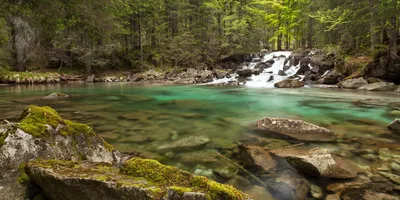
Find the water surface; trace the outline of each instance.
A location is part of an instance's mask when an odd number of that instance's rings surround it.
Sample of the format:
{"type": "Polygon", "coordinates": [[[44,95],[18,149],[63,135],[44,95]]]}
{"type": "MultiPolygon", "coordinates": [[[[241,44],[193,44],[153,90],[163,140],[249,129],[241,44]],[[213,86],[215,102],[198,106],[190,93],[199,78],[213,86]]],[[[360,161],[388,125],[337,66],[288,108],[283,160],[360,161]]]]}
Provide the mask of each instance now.
{"type": "MultiPolygon", "coordinates": [[[[304,88],[300,89],[275,89],[238,87],[234,88],[216,88],[204,86],[179,86],[139,87],[126,83],[115,83],[111,84],[53,85],[21,86],[0,86],[0,119],[17,120],[23,109],[27,106],[33,104],[42,106],[46,105],[54,108],[65,118],[87,124],[93,127],[95,131],[122,152],[140,152],[143,156],[157,159],[166,164],[174,165],[183,169],[210,177],[222,182],[229,180],[220,180],[212,173],[213,169],[220,167],[222,161],[215,156],[215,152],[229,153],[236,144],[254,141],[254,137],[259,137],[251,132],[251,128],[261,117],[281,117],[305,120],[331,129],[337,134],[339,143],[317,143],[305,145],[330,148],[336,150],[342,155],[352,159],[360,165],[369,165],[369,161],[362,158],[357,152],[356,148],[375,148],[375,143],[368,142],[357,144],[348,141],[363,139],[367,140],[380,141],[385,144],[399,144],[399,138],[393,135],[386,127],[395,117],[399,117],[400,102],[398,93],[369,92],[352,90],[304,88]],[[201,148],[184,151],[160,151],[158,147],[192,135],[209,137],[211,142],[201,148]],[[67,93],[73,97],[63,100],[43,100],[42,97],[56,91],[67,93]]],[[[266,137],[262,144],[267,149],[278,148],[296,143],[292,141],[278,140],[266,137]]]]}

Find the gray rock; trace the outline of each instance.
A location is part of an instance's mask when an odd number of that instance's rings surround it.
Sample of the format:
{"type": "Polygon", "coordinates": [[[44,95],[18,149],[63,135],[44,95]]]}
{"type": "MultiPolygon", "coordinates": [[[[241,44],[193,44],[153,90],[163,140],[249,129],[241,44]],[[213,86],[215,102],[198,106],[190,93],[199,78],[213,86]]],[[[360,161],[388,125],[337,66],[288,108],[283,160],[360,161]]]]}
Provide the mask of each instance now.
{"type": "Polygon", "coordinates": [[[278,82],[274,84],[274,87],[279,88],[297,88],[304,87],[305,85],[305,83],[297,80],[287,80],[289,79],[278,82]]]}
{"type": "Polygon", "coordinates": [[[278,73],[278,75],[283,76],[287,76],[287,75],[283,70],[279,70],[278,73]]]}
{"type": "Polygon", "coordinates": [[[158,147],[158,150],[162,150],[160,151],[167,150],[192,150],[201,147],[210,142],[210,140],[208,137],[204,136],[188,136],[190,137],[183,138],[179,140],[173,142],[169,144],[161,145],[163,146],[158,147]]]}
{"type": "Polygon", "coordinates": [[[86,81],[87,82],[94,82],[95,78],[95,75],[92,74],[92,75],[87,76],[86,81]]]}
{"type": "Polygon", "coordinates": [[[301,120],[297,120],[281,118],[265,118],[257,121],[257,129],[261,132],[269,136],[275,136],[275,135],[287,137],[298,140],[303,141],[331,141],[335,140],[335,135],[333,131],[301,120]]]}
{"type": "Polygon", "coordinates": [[[70,96],[66,94],[59,92],[55,92],[45,97],[43,97],[43,99],[50,100],[55,100],[69,98],[70,96]]]}
{"type": "Polygon", "coordinates": [[[372,84],[365,85],[357,89],[359,89],[371,91],[391,91],[395,90],[395,86],[394,83],[380,82],[376,82],[374,83],[370,83],[372,84]]]}
{"type": "Polygon", "coordinates": [[[286,159],[286,161],[298,170],[304,173],[314,176],[318,176],[331,178],[344,179],[352,178],[356,177],[360,170],[354,164],[349,161],[344,159],[339,156],[334,154],[332,150],[320,148],[307,149],[301,148],[287,148],[289,149],[275,150],[270,152],[286,159]]]}
{"type": "Polygon", "coordinates": [[[395,119],[388,127],[388,129],[392,131],[392,132],[396,134],[400,134],[400,119],[395,119]]]}
{"type": "Polygon", "coordinates": [[[253,71],[250,69],[240,69],[236,71],[237,74],[242,77],[251,77],[253,75],[253,71]]]}
{"type": "Polygon", "coordinates": [[[343,82],[341,84],[342,87],[348,89],[356,89],[366,85],[368,85],[368,83],[364,78],[360,77],[361,78],[350,79],[343,82]]]}

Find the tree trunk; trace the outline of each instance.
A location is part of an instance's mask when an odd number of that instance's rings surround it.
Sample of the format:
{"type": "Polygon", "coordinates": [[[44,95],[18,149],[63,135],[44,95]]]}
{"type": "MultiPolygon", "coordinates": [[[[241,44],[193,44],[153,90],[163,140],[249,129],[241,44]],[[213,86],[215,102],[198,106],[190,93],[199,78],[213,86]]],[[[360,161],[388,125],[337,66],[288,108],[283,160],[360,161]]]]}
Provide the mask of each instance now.
{"type": "Polygon", "coordinates": [[[397,10],[397,2],[396,0],[392,0],[392,6],[391,4],[393,11],[392,9],[390,20],[390,24],[389,37],[390,41],[389,46],[389,50],[390,58],[394,60],[400,60],[400,58],[397,53],[397,40],[398,30],[396,14],[397,10]]]}
{"type": "Polygon", "coordinates": [[[283,35],[281,34],[278,35],[277,44],[277,50],[280,51],[282,50],[282,39],[283,35]]]}
{"type": "Polygon", "coordinates": [[[377,6],[375,2],[377,2],[374,0],[369,0],[370,6],[371,6],[370,17],[370,34],[371,50],[372,52],[375,51],[375,48],[378,43],[379,45],[379,34],[377,29],[378,25],[377,18],[377,6]]]}
{"type": "Polygon", "coordinates": [[[20,71],[24,71],[26,67],[25,66],[29,53],[34,53],[32,52],[35,48],[36,31],[25,21],[21,17],[17,16],[10,16],[6,18],[10,25],[12,38],[11,41],[12,52],[15,63],[16,70],[20,71]]]}

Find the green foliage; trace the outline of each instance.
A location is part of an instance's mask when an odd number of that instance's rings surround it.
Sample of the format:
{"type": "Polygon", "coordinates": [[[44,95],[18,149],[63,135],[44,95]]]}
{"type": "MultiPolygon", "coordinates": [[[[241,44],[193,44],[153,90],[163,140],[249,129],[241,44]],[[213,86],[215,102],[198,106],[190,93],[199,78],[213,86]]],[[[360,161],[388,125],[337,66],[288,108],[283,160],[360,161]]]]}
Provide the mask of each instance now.
{"type": "MultiPolygon", "coordinates": [[[[368,51],[369,47],[389,43],[380,37],[384,30],[396,30],[398,14],[398,1],[385,1],[381,2],[362,0],[351,1],[347,0],[236,0],[118,0],[94,0],[80,1],[44,0],[32,1],[23,0],[19,1],[6,1],[0,7],[0,35],[0,68],[10,62],[11,55],[15,56],[11,34],[13,28],[7,17],[19,17],[40,33],[37,37],[35,51],[39,51],[38,56],[48,55],[47,52],[58,52],[53,57],[61,57],[60,62],[70,64],[64,68],[78,66],[73,61],[78,60],[91,52],[95,53],[94,59],[109,61],[105,68],[112,68],[116,65],[127,66],[135,70],[145,70],[148,65],[178,67],[204,67],[230,54],[241,53],[253,53],[265,48],[272,50],[283,47],[287,49],[322,47],[329,45],[339,45],[347,54],[368,51]],[[67,62],[66,55],[72,60],[67,62]],[[129,62],[113,62],[116,60],[129,62]]],[[[78,67],[97,66],[96,62],[79,63],[78,67]]],[[[43,65],[50,62],[44,61],[34,66],[43,65]]],[[[24,54],[30,54],[27,50],[24,54]]]]}

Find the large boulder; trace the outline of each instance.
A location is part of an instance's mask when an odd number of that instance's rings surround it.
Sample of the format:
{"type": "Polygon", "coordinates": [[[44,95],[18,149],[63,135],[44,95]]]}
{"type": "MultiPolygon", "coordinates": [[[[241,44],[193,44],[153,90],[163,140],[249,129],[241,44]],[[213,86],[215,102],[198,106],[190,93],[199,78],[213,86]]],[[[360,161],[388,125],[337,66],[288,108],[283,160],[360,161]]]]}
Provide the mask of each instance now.
{"type": "MultiPolygon", "coordinates": [[[[19,123],[3,125],[0,129],[0,190],[2,194],[0,199],[21,199],[25,196],[27,186],[19,184],[17,180],[21,175],[19,170],[17,170],[20,165],[36,158],[51,159],[76,160],[74,161],[85,160],[95,162],[114,163],[120,161],[119,152],[107,143],[88,126],[63,119],[56,111],[49,107],[28,106],[22,114],[19,123]]],[[[24,180],[23,177],[20,182],[24,180]]]]}
{"type": "Polygon", "coordinates": [[[86,199],[90,200],[105,199],[121,200],[136,199],[196,200],[217,199],[250,199],[249,196],[230,186],[217,183],[204,177],[193,175],[185,171],[172,167],[163,165],[154,160],[137,158],[132,158],[124,163],[120,168],[103,163],[77,162],[53,160],[37,161],[29,162],[25,168],[29,177],[42,188],[45,196],[51,199],[67,200],[86,199]]]}
{"type": "Polygon", "coordinates": [[[236,71],[237,74],[242,77],[251,77],[253,75],[253,71],[250,69],[240,69],[236,71]]]}
{"type": "Polygon", "coordinates": [[[366,85],[362,86],[359,88],[357,89],[361,89],[371,91],[392,91],[396,89],[396,87],[394,83],[382,82],[376,82],[366,85]]]}
{"type": "Polygon", "coordinates": [[[328,73],[324,75],[318,80],[317,81],[318,84],[324,84],[331,85],[336,84],[344,78],[343,74],[338,71],[339,70],[334,69],[328,72],[328,73]]]}
{"type": "Polygon", "coordinates": [[[393,133],[400,134],[400,119],[395,119],[388,127],[388,129],[392,131],[393,133]]]}
{"type": "Polygon", "coordinates": [[[350,89],[356,89],[366,85],[368,85],[368,83],[364,78],[360,77],[360,78],[349,79],[344,81],[344,82],[341,83],[341,85],[343,88],[350,89]]]}
{"type": "Polygon", "coordinates": [[[257,123],[257,129],[261,132],[267,135],[271,136],[275,136],[275,135],[283,137],[288,137],[292,139],[303,141],[331,141],[335,140],[335,134],[331,130],[306,122],[301,120],[297,120],[281,118],[267,118],[260,119],[257,123]]]}
{"type": "Polygon", "coordinates": [[[330,149],[316,148],[311,149],[299,148],[288,148],[284,149],[274,150],[270,152],[276,155],[285,158],[287,162],[297,169],[297,170],[310,175],[320,177],[318,176],[324,177],[342,179],[355,178],[359,172],[359,168],[349,161],[344,159],[337,155],[330,149]]]}
{"type": "Polygon", "coordinates": [[[274,84],[274,87],[279,88],[297,88],[304,87],[305,85],[305,83],[301,81],[296,80],[292,80],[288,79],[286,80],[285,80],[278,82],[274,84]]]}

